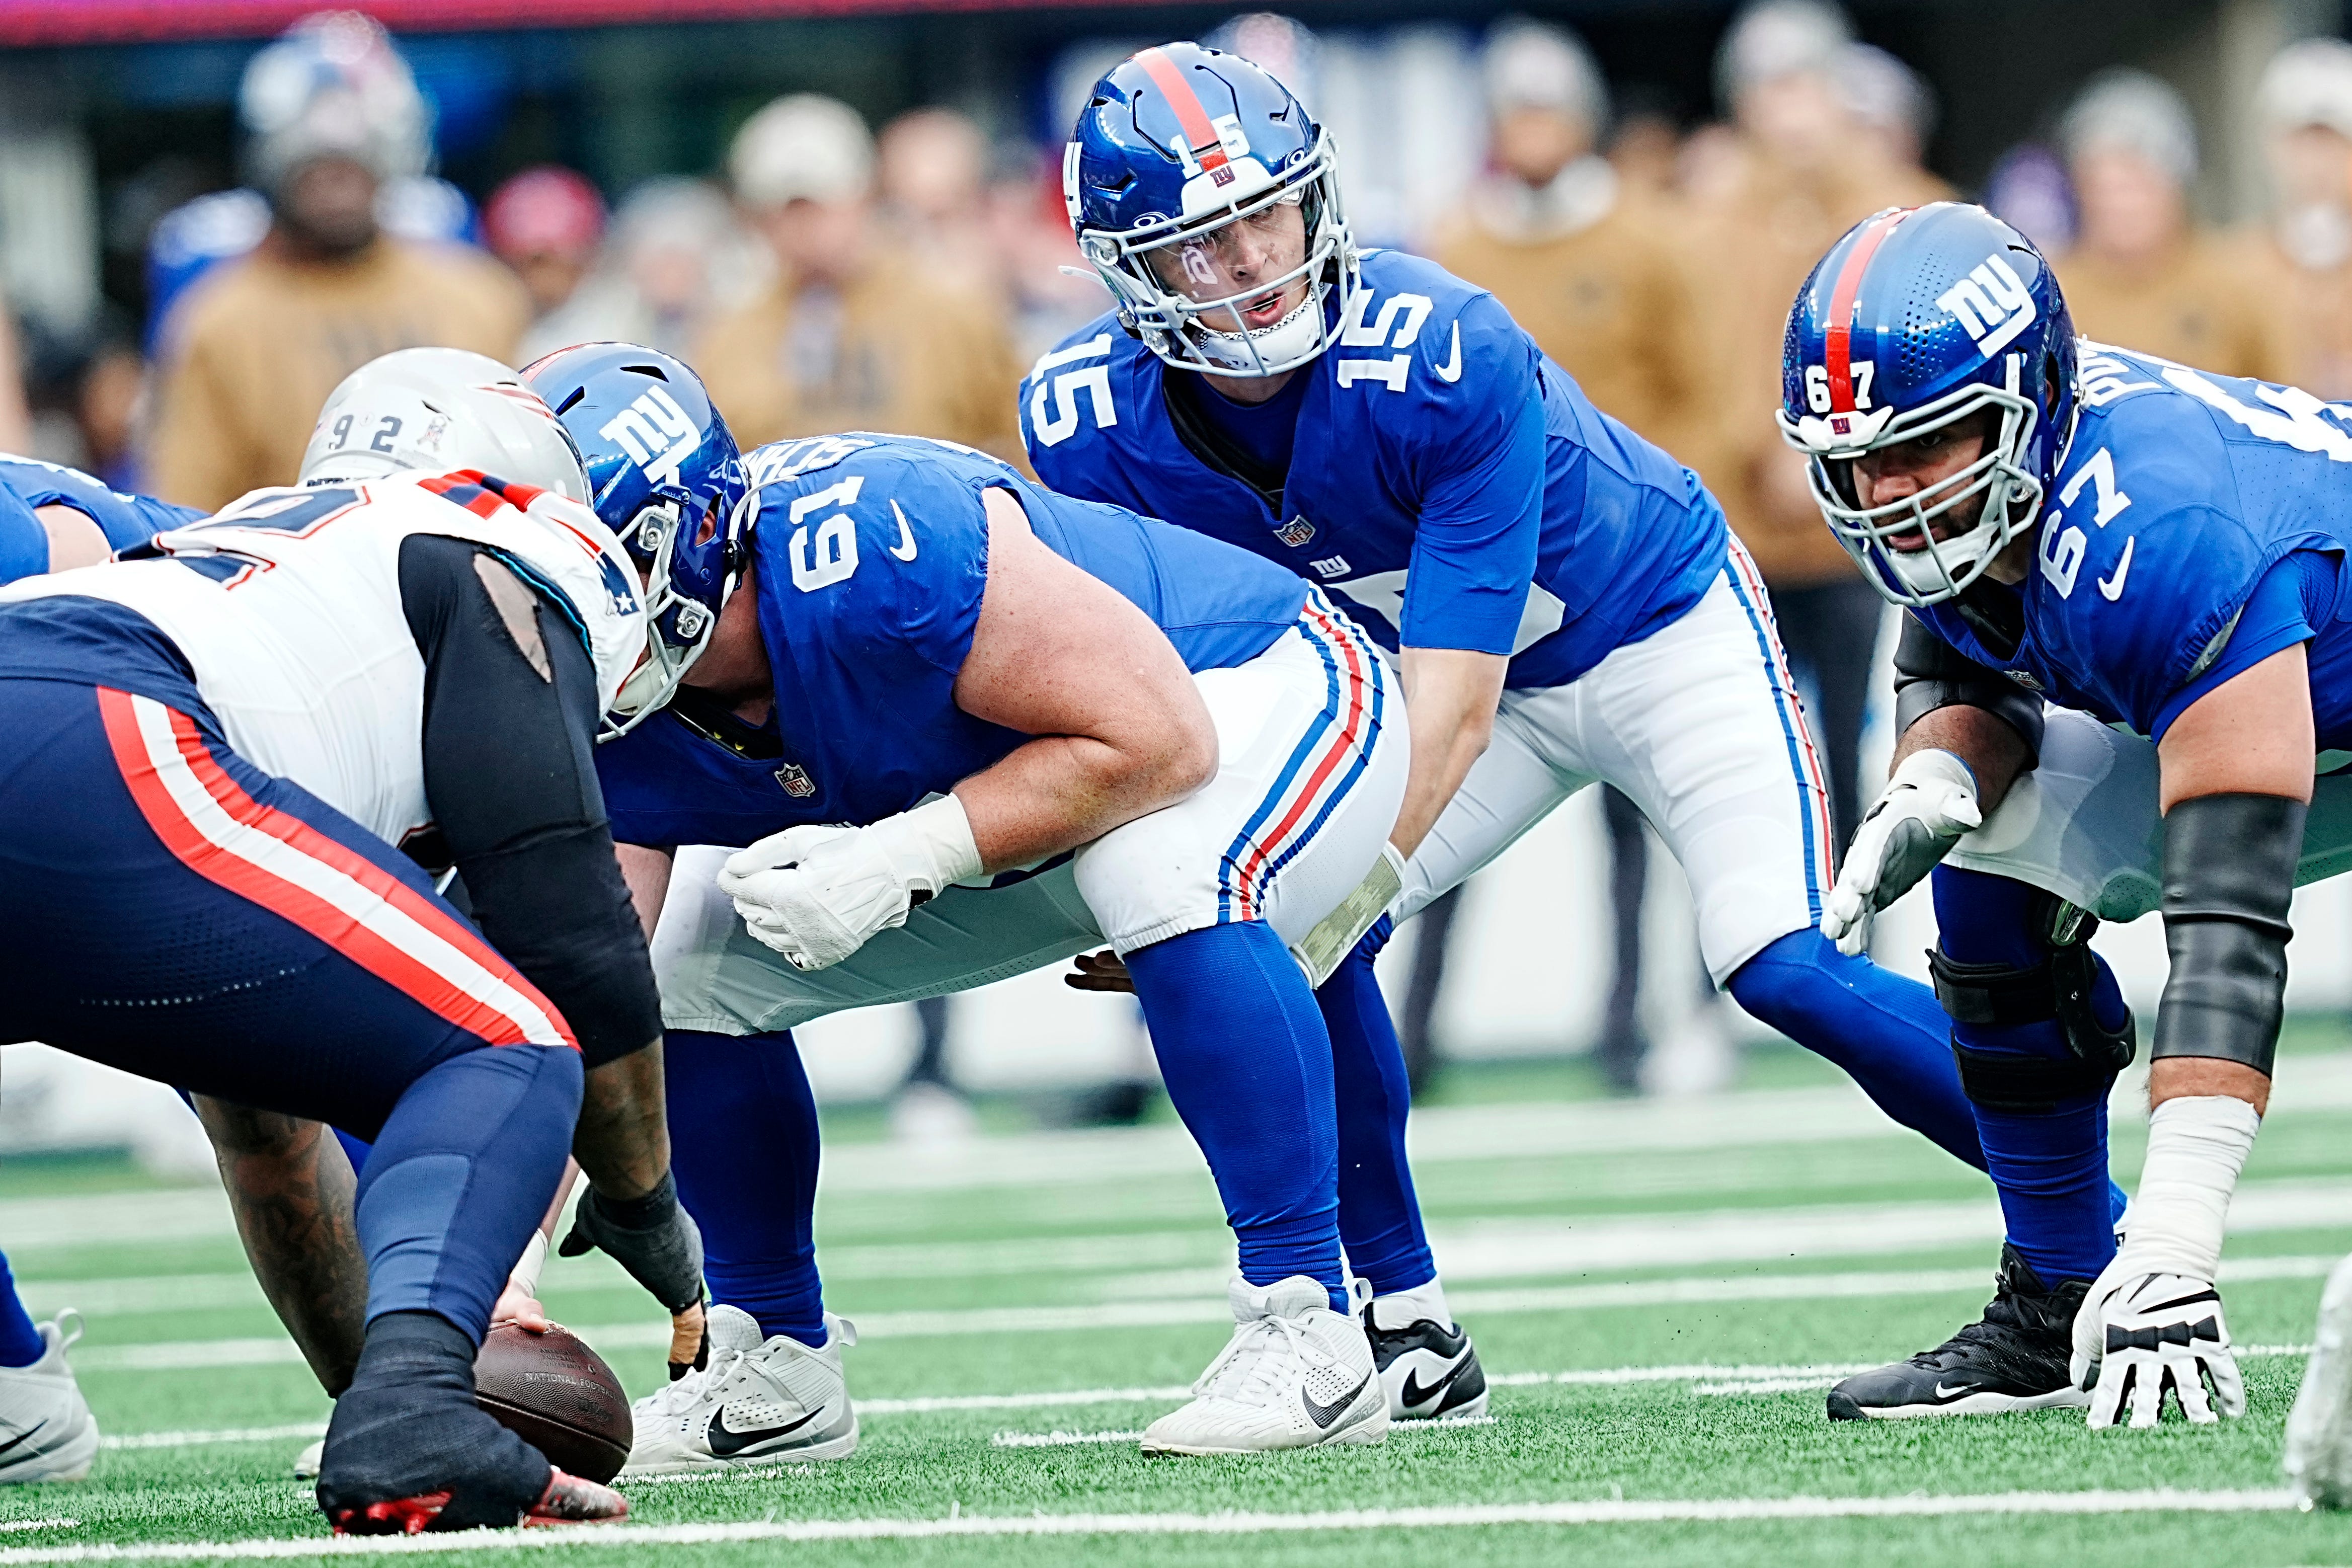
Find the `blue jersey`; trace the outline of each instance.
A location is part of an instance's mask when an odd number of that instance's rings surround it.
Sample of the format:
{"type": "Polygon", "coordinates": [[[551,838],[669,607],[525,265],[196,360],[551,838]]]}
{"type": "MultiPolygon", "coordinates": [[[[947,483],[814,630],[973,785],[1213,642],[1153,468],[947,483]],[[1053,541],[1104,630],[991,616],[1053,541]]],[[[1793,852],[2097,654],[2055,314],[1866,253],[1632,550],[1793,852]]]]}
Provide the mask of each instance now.
{"type": "Polygon", "coordinates": [[[1914,612],[1954,648],[2058,702],[2156,740],[2196,698],[2283,648],[2307,641],[2318,741],[2323,749],[2352,748],[2352,629],[2341,563],[2352,536],[2352,405],[2326,404],[2298,389],[2222,376],[2084,342],[2081,363],[2083,411],[2039,521],[2034,565],[2017,589],[1982,582],[1963,601],[1914,612]]]}
{"type": "Polygon", "coordinates": [[[1118,509],[1046,493],[994,458],[958,447],[908,437],[859,434],[772,444],[747,456],[755,569],[751,586],[773,676],[773,718],[757,728],[732,720],[688,689],[629,735],[598,749],[599,773],[616,839],[630,843],[741,845],[803,822],[866,824],[910,808],[998,760],[1032,737],[963,713],[951,693],[977,626],[987,569],[986,489],[1013,491],[1040,542],[1132,601],[1161,627],[1192,670],[1229,668],[1262,654],[1298,619],[1307,592],[1299,579],[1239,552],[1118,509]]]}
{"type": "Polygon", "coordinates": [[[1384,643],[1514,655],[1507,681],[1518,688],[1559,685],[1679,617],[1702,597],[1724,564],[1727,534],[1720,509],[1691,471],[1593,406],[1565,372],[1546,359],[1496,300],[1423,258],[1370,250],[1337,345],[1306,368],[1286,472],[1270,473],[1205,399],[1221,396],[1196,373],[1172,373],[1108,315],[1080,330],[1034,367],[1020,394],[1024,438],[1038,476],[1055,489],[1160,517],[1242,547],[1321,584],[1384,643]]]}
{"type": "Polygon", "coordinates": [[[205,516],[201,511],[113,489],[87,473],[30,458],[0,453],[0,584],[47,571],[49,552],[47,533],[36,514],[39,508],[55,504],[68,505],[91,518],[115,552],[147,542],[159,531],[205,516]]]}

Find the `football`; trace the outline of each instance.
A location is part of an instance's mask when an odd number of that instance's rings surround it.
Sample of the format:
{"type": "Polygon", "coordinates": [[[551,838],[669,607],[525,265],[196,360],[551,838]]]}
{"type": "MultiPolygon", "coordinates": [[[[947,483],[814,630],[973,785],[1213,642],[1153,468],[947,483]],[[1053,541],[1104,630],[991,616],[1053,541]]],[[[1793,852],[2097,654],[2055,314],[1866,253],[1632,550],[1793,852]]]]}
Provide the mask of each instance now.
{"type": "Polygon", "coordinates": [[[506,1324],[487,1334],[476,1363],[477,1404],[566,1472],[601,1484],[611,1480],[626,1461],[632,1445],[633,1425],[629,1399],[605,1361],[579,1338],[560,1327],[540,1333],[506,1324]]]}

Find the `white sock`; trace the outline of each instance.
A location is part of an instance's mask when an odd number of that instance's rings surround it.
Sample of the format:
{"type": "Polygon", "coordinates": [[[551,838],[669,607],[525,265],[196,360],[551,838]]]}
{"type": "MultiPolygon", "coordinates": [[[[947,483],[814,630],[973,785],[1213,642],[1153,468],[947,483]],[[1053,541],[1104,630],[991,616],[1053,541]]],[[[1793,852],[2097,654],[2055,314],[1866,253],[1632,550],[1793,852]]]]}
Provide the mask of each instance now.
{"type": "Polygon", "coordinates": [[[1432,1321],[1451,1331],[1454,1326],[1441,1282],[1433,1277],[1430,1281],[1409,1289],[1373,1297],[1370,1308],[1372,1326],[1386,1331],[1402,1330],[1422,1320],[1432,1321]]]}

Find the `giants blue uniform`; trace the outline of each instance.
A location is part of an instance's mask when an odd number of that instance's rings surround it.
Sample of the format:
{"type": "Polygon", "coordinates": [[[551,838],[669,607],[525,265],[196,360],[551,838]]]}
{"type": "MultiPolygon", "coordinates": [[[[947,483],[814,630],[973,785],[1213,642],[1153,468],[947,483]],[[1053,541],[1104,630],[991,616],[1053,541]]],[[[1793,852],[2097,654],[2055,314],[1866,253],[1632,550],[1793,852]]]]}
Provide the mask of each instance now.
{"type": "Polygon", "coordinates": [[[39,508],[54,504],[70,505],[98,524],[113,551],[143,543],[163,530],[203,517],[202,511],[115,490],[91,476],[75,469],[13,455],[0,454],[0,584],[48,570],[48,537],[37,514],[39,508]]]}
{"type": "Polygon", "coordinates": [[[1384,643],[1514,654],[1507,681],[1518,689],[1561,685],[1583,674],[1616,647],[1645,637],[1696,605],[1725,564],[1727,531],[1721,510],[1691,471],[1596,408],[1490,296],[1416,257],[1374,250],[1362,257],[1362,287],[1337,346],[1303,369],[1287,474],[1265,489],[1204,460],[1205,377],[1170,371],[1107,314],[1040,360],[1020,392],[1024,440],[1039,478],[1055,489],[1160,517],[1240,546],[1320,584],[1384,643]]]}
{"type": "Polygon", "coordinates": [[[985,584],[988,538],[982,492],[1002,487],[1016,494],[1037,539],[1151,615],[1193,671],[1237,666],[1261,654],[1297,621],[1307,590],[1297,578],[1198,536],[1111,508],[1045,493],[993,458],[915,437],[858,433],[769,445],[745,459],[759,507],[753,531],[761,631],[773,668],[774,717],[756,732],[698,712],[692,695],[596,753],[608,811],[618,840],[646,845],[740,845],[807,822],[866,824],[911,808],[1032,739],[957,709],[951,689],[971,646],[985,584]]]}
{"type": "Polygon", "coordinates": [[[2324,750],[2352,748],[2352,630],[2342,617],[2342,559],[2352,536],[2352,406],[2326,404],[2300,390],[2217,375],[2087,342],[2082,345],[2083,412],[2040,522],[2035,564],[2016,590],[1987,582],[1969,595],[1972,615],[1949,603],[1913,613],[1958,650],[2060,703],[2157,740],[2198,697],[2284,647],[2308,641],[2317,742],[2324,750]]]}

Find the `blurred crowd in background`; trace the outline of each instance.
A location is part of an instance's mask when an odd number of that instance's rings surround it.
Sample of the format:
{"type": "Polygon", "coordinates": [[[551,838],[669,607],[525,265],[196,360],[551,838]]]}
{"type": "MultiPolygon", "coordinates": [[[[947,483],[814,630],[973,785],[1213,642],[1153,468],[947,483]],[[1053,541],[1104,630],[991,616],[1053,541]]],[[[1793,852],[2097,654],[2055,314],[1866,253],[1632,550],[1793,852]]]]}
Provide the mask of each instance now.
{"type": "MultiPolygon", "coordinates": [[[[1271,13],[1232,17],[1205,37],[1282,75],[1336,133],[1359,240],[1419,248],[1496,295],[1601,406],[1701,472],[1765,574],[1824,757],[1843,838],[1864,799],[1860,742],[1884,608],[1818,520],[1800,462],[1771,424],[1785,312],[1814,260],[1844,228],[1880,207],[1963,195],[1985,201],[2049,251],[2084,333],[2204,367],[2352,397],[2352,45],[2326,36],[2291,42],[2269,62],[2250,107],[2270,168],[2266,215],[2226,230],[2191,221],[2201,151],[2191,106],[2158,76],[2120,67],[2095,73],[1966,193],[1923,166],[1938,108],[1923,78],[1820,0],[1759,0],[1734,16],[1713,54],[1714,117],[1685,123],[1637,92],[1621,100],[1572,27],[1518,16],[1444,38],[1371,73],[1365,52],[1271,13]]],[[[804,91],[769,101],[734,130],[722,162],[607,191],[573,168],[541,163],[475,192],[434,178],[432,111],[394,39],[357,12],[317,15],[253,55],[237,90],[242,184],[156,213],[144,233],[144,321],[102,316],[82,342],[26,356],[30,379],[0,371],[0,446],[90,468],[121,486],[207,508],[293,475],[316,407],[344,373],[381,352],[423,342],[465,346],[517,363],[575,341],[645,341],[697,364],[745,448],[780,437],[866,426],[952,439],[1021,462],[1013,396],[1025,366],[1108,304],[1078,263],[1062,204],[1058,146],[990,132],[957,107],[919,107],[875,127],[841,100],[804,91]]],[[[1640,916],[1650,846],[1637,812],[1609,803],[1618,973],[1597,1055],[1618,1088],[1643,1085],[1640,916]]],[[[1426,1072],[1454,898],[1427,912],[1400,1020],[1417,1072],[1426,1072]]],[[[944,1090],[947,1008],[928,1008],[910,1114],[961,1115],[944,1090]]],[[[1056,87],[1065,121],[1093,76],[1131,44],[1072,50],[1056,87]]],[[[18,357],[0,310],[0,363],[18,357]]]]}

